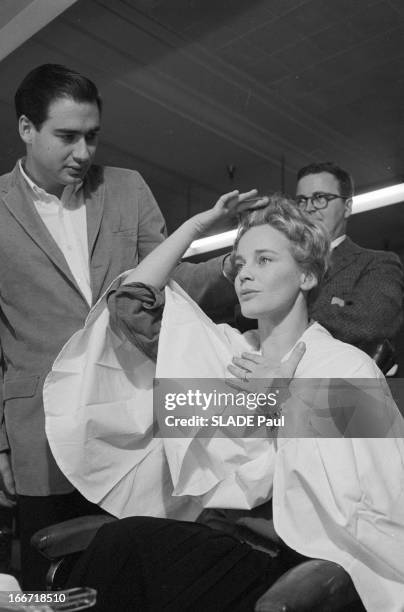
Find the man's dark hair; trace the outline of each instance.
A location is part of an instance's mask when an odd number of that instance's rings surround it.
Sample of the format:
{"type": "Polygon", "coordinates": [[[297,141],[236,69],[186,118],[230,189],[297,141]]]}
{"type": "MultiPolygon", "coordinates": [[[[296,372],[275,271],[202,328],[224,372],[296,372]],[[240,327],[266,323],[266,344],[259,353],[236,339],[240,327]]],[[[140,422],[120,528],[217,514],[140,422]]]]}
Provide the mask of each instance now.
{"type": "Polygon", "coordinates": [[[318,163],[312,163],[300,169],[297,174],[297,181],[306,176],[326,172],[334,176],[337,180],[339,184],[340,194],[344,197],[351,198],[354,193],[354,182],[350,173],[341,168],[333,162],[322,162],[318,163]]]}
{"type": "Polygon", "coordinates": [[[29,72],[18,88],[15,95],[15,107],[18,120],[21,115],[26,115],[38,130],[47,118],[50,104],[59,98],[70,98],[77,102],[83,102],[96,103],[101,113],[102,107],[102,101],[96,86],[93,82],[79,73],[58,64],[44,64],[29,72]]]}

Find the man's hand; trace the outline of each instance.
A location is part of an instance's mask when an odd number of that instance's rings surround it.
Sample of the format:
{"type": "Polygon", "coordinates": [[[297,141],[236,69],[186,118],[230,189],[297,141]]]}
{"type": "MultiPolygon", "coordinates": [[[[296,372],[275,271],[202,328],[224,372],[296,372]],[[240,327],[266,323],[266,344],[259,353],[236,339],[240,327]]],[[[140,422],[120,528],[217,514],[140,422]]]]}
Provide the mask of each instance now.
{"type": "Polygon", "coordinates": [[[16,495],[14,479],[12,472],[9,454],[8,452],[2,451],[0,454],[0,472],[1,486],[2,490],[0,492],[0,506],[5,507],[12,508],[15,504],[15,497],[16,495]]]}
{"type": "Polygon", "coordinates": [[[294,376],[297,368],[306,350],[305,342],[299,342],[293,350],[288,359],[284,362],[275,364],[262,356],[246,352],[240,357],[234,357],[232,363],[227,368],[237,379],[227,379],[226,383],[230,386],[246,392],[262,392],[263,388],[258,379],[265,379],[265,388],[269,388],[275,379],[282,379],[282,386],[288,386],[290,381],[294,376]],[[257,383],[253,382],[257,380],[257,383]]]}

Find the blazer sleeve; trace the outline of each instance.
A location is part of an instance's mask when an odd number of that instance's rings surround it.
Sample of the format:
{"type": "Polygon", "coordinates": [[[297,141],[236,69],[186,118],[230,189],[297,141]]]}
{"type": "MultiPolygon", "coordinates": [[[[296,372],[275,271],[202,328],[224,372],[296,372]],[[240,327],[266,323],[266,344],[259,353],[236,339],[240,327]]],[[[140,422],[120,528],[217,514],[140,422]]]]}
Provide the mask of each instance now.
{"type": "Polygon", "coordinates": [[[138,223],[138,252],[139,260],[143,259],[167,237],[167,231],[164,217],[150,189],[147,184],[140,175],[136,172],[136,185],[138,189],[139,220],[138,223]]]}
{"type": "Polygon", "coordinates": [[[234,310],[237,300],[233,284],[223,275],[222,269],[224,256],[220,256],[211,259],[205,262],[195,263],[183,262],[178,265],[174,273],[173,277],[200,307],[215,321],[224,321],[234,317],[234,310]]]}
{"type": "Polygon", "coordinates": [[[365,345],[370,342],[387,338],[393,338],[397,333],[402,323],[403,281],[403,272],[400,260],[396,254],[382,251],[374,254],[362,271],[354,286],[344,300],[344,306],[337,303],[325,302],[320,298],[314,305],[311,311],[311,316],[330,331],[337,339],[356,345],[365,345]]]}
{"type": "MultiPolygon", "coordinates": [[[[195,263],[185,262],[179,263],[173,275],[174,280],[178,282],[182,287],[198,304],[208,315],[215,319],[225,319],[232,316],[236,302],[236,296],[233,285],[223,276],[222,269],[224,256],[213,258],[206,262],[195,263]]],[[[164,218],[150,189],[144,180],[140,176],[139,216],[138,245],[139,260],[141,260],[165,239],[167,232],[164,218]]]]}

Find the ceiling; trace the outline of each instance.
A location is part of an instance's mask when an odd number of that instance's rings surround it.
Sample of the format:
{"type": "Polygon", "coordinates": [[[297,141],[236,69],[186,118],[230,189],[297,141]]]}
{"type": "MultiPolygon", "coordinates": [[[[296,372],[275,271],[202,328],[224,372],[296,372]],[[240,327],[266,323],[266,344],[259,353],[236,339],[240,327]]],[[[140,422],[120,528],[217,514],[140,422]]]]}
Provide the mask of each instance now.
{"type": "MultiPolygon", "coordinates": [[[[0,172],[6,172],[23,149],[17,137],[11,101],[16,87],[28,70],[44,62],[60,62],[77,69],[97,82],[105,102],[102,142],[97,159],[102,162],[139,169],[146,177],[158,199],[171,229],[196,210],[207,205],[216,193],[235,187],[258,187],[262,192],[283,189],[293,193],[296,169],[312,161],[333,160],[353,172],[359,193],[404,180],[404,1],[398,0],[103,0],[79,0],[0,62],[0,128],[2,135],[0,172]]],[[[351,221],[351,233],[361,244],[404,251],[402,204],[357,216],[351,221]]]]}

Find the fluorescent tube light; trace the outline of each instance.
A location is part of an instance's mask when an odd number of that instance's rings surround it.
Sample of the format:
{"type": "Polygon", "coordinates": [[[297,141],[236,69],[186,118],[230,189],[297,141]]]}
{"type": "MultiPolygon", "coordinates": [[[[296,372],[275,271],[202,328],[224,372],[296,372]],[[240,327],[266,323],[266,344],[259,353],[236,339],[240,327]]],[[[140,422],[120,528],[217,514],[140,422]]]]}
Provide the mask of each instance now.
{"type": "Polygon", "coordinates": [[[199,254],[205,253],[223,248],[228,248],[233,244],[237,234],[237,230],[233,230],[193,241],[191,245],[184,255],[184,258],[199,254]]]}
{"type": "Polygon", "coordinates": [[[400,183],[395,185],[359,195],[353,197],[353,214],[368,211],[374,209],[391,205],[404,201],[404,183],[400,183]]]}

